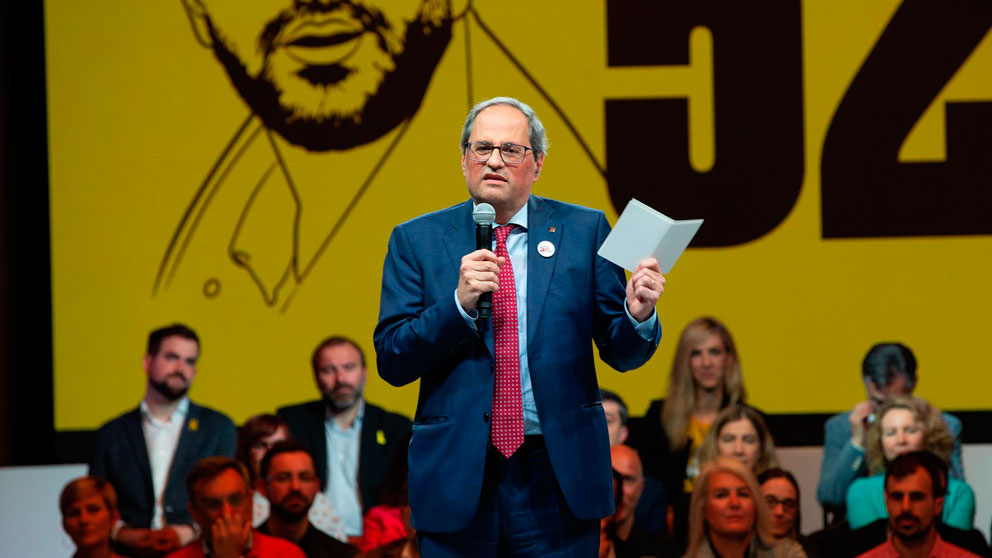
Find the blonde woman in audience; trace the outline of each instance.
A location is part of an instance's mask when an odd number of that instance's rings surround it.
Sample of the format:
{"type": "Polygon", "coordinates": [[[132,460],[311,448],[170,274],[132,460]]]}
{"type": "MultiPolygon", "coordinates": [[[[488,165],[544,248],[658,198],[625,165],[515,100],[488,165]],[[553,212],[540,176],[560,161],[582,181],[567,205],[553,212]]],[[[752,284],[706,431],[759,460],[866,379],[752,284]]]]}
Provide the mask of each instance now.
{"type": "MultiPolygon", "coordinates": [[[[249,418],[238,431],[238,441],[235,455],[240,462],[246,466],[249,472],[253,491],[253,513],[252,526],[257,527],[264,523],[270,514],[270,503],[256,487],[259,479],[261,462],[268,450],[276,443],[290,438],[287,424],[281,417],[271,414],[261,414],[249,418]]],[[[324,492],[318,491],[311,506],[308,517],[311,523],[321,531],[343,542],[348,542],[343,523],[327,496],[324,492]]]]}
{"type": "Polygon", "coordinates": [[[682,546],[687,528],[686,517],[694,480],[699,470],[698,451],[719,411],[729,405],[744,402],[746,393],[739,359],[732,336],[724,324],[712,317],[701,317],[691,322],[681,334],[670,374],[667,399],[653,401],[644,417],[630,419],[628,444],[638,450],[643,463],[645,474],[663,483],[673,508],[674,525],[670,524],[677,546],[682,546]]]}
{"type": "Polygon", "coordinates": [[[722,457],[704,464],[696,481],[690,507],[688,547],[685,554],[686,558],[803,558],[807,555],[794,539],[777,540],[773,537],[768,506],[753,472],[738,459],[722,457]]]}
{"type": "Polygon", "coordinates": [[[777,467],[778,463],[775,453],[774,441],[760,413],[746,405],[734,404],[722,410],[717,416],[699,450],[699,461],[703,463],[722,457],[734,458],[742,462],[757,475],[768,469],[777,467]]]}
{"type": "Polygon", "coordinates": [[[116,554],[111,550],[110,539],[111,530],[119,519],[116,492],[110,483],[98,477],[86,476],[70,481],[62,490],[59,501],[63,528],[76,546],[75,558],[117,558],[116,554]]]}
{"type": "Polygon", "coordinates": [[[968,530],[974,529],[975,497],[970,485],[954,477],[948,480],[947,469],[953,451],[954,439],[944,421],[941,413],[922,398],[909,395],[896,398],[882,405],[866,435],[865,444],[866,458],[870,476],[855,480],[849,488],[846,496],[847,516],[852,529],[861,527],[888,516],[884,493],[885,472],[889,463],[900,455],[915,451],[926,451],[936,456],[942,462],[946,487],[942,517],[943,523],[959,529],[968,530]]]}

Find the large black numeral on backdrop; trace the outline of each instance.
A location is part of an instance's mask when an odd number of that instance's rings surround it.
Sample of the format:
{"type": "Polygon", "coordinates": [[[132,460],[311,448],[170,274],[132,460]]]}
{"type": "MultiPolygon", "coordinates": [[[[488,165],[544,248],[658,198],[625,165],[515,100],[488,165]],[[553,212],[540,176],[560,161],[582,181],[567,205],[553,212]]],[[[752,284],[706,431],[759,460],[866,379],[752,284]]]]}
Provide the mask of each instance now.
{"type": "Polygon", "coordinates": [[[692,246],[731,246],[759,238],[774,229],[790,213],[802,186],[804,167],[801,0],[769,0],[757,2],[642,0],[607,0],[608,64],[614,66],[686,65],[689,61],[689,32],[698,25],[709,28],[713,37],[714,60],[715,162],[710,172],[696,173],[689,165],[687,99],[606,100],[606,144],[609,192],[615,208],[621,210],[632,196],[676,218],[706,218],[692,246]]]}
{"type": "Polygon", "coordinates": [[[963,0],[936,2],[929,0],[907,0],[900,6],[850,86],[836,112],[825,139],[822,160],[822,225],[824,238],[975,234],[992,234],[992,102],[946,103],[946,162],[899,163],[898,151],[917,120],[978,44],[992,24],[992,2],[963,0]]]}

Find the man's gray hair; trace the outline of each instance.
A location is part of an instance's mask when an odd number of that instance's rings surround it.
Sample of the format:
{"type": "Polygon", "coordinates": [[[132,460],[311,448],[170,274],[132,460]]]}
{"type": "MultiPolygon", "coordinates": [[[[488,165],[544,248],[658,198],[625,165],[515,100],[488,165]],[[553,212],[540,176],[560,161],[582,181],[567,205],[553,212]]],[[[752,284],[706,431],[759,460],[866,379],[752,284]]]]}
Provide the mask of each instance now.
{"type": "Polygon", "coordinates": [[[504,105],[513,107],[521,111],[526,117],[528,121],[530,146],[533,151],[533,155],[536,161],[538,155],[546,154],[549,145],[544,126],[532,108],[528,105],[514,98],[508,97],[495,97],[476,104],[470,111],[464,123],[461,139],[461,151],[467,148],[473,127],[478,114],[487,108],[496,105],[504,105]]]}

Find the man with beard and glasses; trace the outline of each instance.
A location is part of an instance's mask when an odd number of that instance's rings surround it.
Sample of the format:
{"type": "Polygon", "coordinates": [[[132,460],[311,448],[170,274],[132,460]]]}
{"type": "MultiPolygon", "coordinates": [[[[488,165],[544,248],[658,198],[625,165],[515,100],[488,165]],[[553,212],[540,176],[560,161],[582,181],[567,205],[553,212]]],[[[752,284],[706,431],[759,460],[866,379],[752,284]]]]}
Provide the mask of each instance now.
{"type": "Polygon", "coordinates": [[[937,525],[943,509],[945,489],[940,470],[935,466],[933,459],[928,459],[925,452],[911,452],[898,457],[890,463],[885,475],[885,496],[888,515],[889,537],[887,541],[865,553],[858,558],[977,558],[977,555],[943,540],[937,532],[937,525]]]}
{"type": "Polygon", "coordinates": [[[323,399],[278,409],[277,413],[286,420],[293,438],[304,442],[314,450],[314,462],[321,485],[341,517],[350,540],[356,541],[362,534],[362,517],[367,510],[378,504],[389,465],[397,449],[411,432],[411,421],[406,417],[386,411],[365,401],[363,395],[367,372],[364,353],[353,340],[335,335],[321,342],[312,355],[311,362],[316,385],[323,399]]]}
{"type": "Polygon", "coordinates": [[[197,536],[188,510],[184,481],[190,470],[203,458],[216,455],[233,456],[237,438],[235,426],[228,417],[216,411],[192,403],[186,395],[196,374],[196,365],[199,355],[199,339],[194,331],[182,324],[174,324],[151,331],[142,364],[147,380],[145,394],[139,407],[108,422],[98,430],[96,449],[91,460],[89,474],[109,480],[116,489],[121,520],[112,532],[112,538],[121,553],[138,556],[162,556],[192,541],[197,536]]]}
{"type": "Polygon", "coordinates": [[[311,451],[305,444],[294,440],[278,441],[267,453],[260,464],[260,475],[256,486],[266,497],[270,503],[270,516],[257,530],[264,534],[286,539],[300,547],[308,558],[347,558],[356,554],[356,549],[327,535],[311,524],[308,518],[309,510],[319,489],[319,480],[317,476],[311,451]]]}
{"type": "Polygon", "coordinates": [[[450,0],[365,1],[361,0],[285,0],[225,3],[218,0],[183,0],[197,40],[212,51],[250,112],[193,197],[168,246],[155,281],[155,291],[169,289],[185,257],[208,264],[209,269],[191,270],[192,291],[212,299],[227,281],[254,283],[266,305],[285,309],[331,239],[406,130],[411,118],[418,111],[432,76],[450,40],[452,18],[450,0]],[[333,178],[342,168],[358,176],[347,183],[333,178]],[[320,180],[306,180],[304,176],[320,176],[320,180]]]}

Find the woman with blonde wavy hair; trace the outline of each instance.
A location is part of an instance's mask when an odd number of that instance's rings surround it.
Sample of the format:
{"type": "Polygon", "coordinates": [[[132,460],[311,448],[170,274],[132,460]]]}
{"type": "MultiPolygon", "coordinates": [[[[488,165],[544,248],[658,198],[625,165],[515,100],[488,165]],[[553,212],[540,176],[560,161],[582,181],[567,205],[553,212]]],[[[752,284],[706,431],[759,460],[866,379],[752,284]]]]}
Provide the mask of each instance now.
{"type": "Polygon", "coordinates": [[[737,459],[743,463],[757,475],[768,469],[778,467],[774,441],[761,414],[747,405],[733,404],[722,410],[717,416],[699,449],[698,457],[700,463],[705,463],[721,457],[729,457],[737,459]]]}
{"type": "Polygon", "coordinates": [[[865,437],[865,450],[870,476],[858,479],[851,484],[846,495],[847,517],[853,530],[888,516],[884,493],[885,472],[889,463],[900,455],[915,451],[926,451],[937,457],[943,466],[943,480],[946,485],[942,518],[946,525],[970,531],[974,526],[975,502],[974,493],[968,484],[955,478],[948,478],[947,469],[953,449],[953,438],[944,421],[941,412],[922,398],[909,395],[890,400],[881,406],[865,437]]]}
{"type": "Polygon", "coordinates": [[[798,543],[791,539],[776,540],[773,536],[768,506],[753,472],[738,459],[721,457],[704,464],[696,480],[689,510],[689,537],[685,558],[712,558],[718,556],[725,558],[806,558],[806,554],[798,543]]]}
{"type": "Polygon", "coordinates": [[[670,501],[675,503],[673,535],[677,543],[683,542],[686,530],[685,518],[694,479],[698,473],[697,451],[720,410],[732,404],[744,402],[746,392],[741,372],[740,361],[732,336],[724,324],[712,317],[701,317],[688,324],[682,332],[670,372],[667,399],[653,401],[644,417],[629,420],[628,444],[637,449],[641,457],[646,474],[664,483],[670,501]]]}

